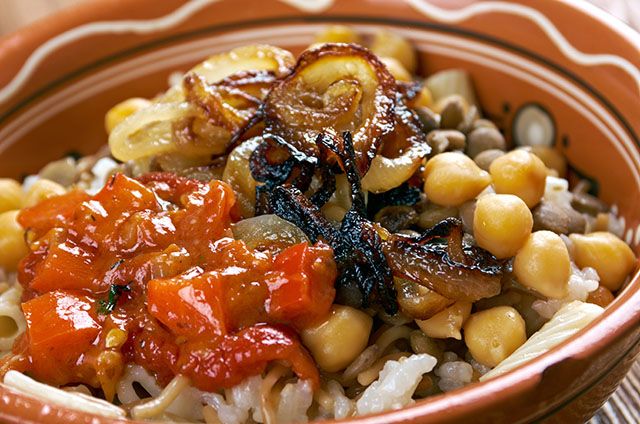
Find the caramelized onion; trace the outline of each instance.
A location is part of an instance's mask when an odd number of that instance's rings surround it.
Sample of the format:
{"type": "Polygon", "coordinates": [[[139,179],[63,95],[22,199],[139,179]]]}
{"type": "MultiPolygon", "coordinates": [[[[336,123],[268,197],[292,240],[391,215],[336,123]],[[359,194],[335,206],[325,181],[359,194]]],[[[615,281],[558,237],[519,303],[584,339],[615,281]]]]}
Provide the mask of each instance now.
{"type": "Polygon", "coordinates": [[[456,219],[448,219],[437,225],[418,239],[403,236],[399,234],[393,234],[384,243],[384,251],[390,266],[395,276],[408,279],[426,287],[449,299],[472,302],[499,294],[501,289],[502,264],[482,249],[470,247],[464,248],[461,244],[461,223],[456,219]],[[445,237],[452,246],[432,242],[432,239],[445,237]]]}
{"type": "Polygon", "coordinates": [[[148,107],[144,108],[129,116],[113,129],[109,136],[109,146],[112,154],[117,160],[125,161],[139,159],[144,157],[158,155],[175,151],[176,147],[172,137],[172,122],[177,120],[195,116],[195,111],[188,103],[182,102],[180,103],[167,103],[153,104],[148,107]]]}
{"type": "Polygon", "coordinates": [[[232,230],[235,238],[244,241],[249,248],[261,250],[280,250],[295,244],[309,241],[303,231],[293,224],[275,215],[268,214],[242,220],[233,225],[232,230]]]}
{"type": "Polygon", "coordinates": [[[290,141],[298,149],[309,155],[317,155],[318,149],[315,143],[319,133],[332,129],[337,133],[351,131],[358,169],[364,176],[384,136],[394,129],[394,106],[396,95],[395,81],[383,64],[367,50],[356,45],[338,44],[325,44],[317,48],[306,51],[301,55],[292,73],[275,85],[265,100],[264,110],[267,133],[274,133],[290,141]]]}
{"type": "MultiPolygon", "coordinates": [[[[217,83],[234,74],[249,71],[268,71],[278,78],[288,74],[295,63],[295,58],[290,52],[274,46],[266,45],[249,45],[236,48],[227,52],[212,56],[194,67],[188,73],[199,75],[209,84],[217,83]]],[[[185,100],[181,84],[178,84],[156,99],[155,102],[173,102],[185,100]]]]}
{"type": "Polygon", "coordinates": [[[209,125],[222,128],[235,135],[245,128],[251,121],[261,104],[263,98],[275,80],[274,74],[264,71],[253,71],[235,74],[216,84],[208,85],[205,78],[196,74],[188,74],[185,78],[183,84],[187,101],[199,111],[201,116],[209,125]]]}
{"type": "Polygon", "coordinates": [[[257,183],[253,178],[250,170],[249,161],[252,153],[263,140],[261,137],[254,137],[237,146],[228,156],[222,176],[222,180],[229,184],[232,188],[236,196],[236,202],[241,216],[247,218],[251,217],[255,214],[256,187],[257,183]]]}
{"type": "Polygon", "coordinates": [[[276,79],[288,73],[294,62],[292,54],[276,47],[261,45],[253,45],[235,49],[229,52],[211,57],[191,70],[185,78],[183,84],[175,86],[154,100],[152,104],[131,115],[113,129],[109,137],[109,143],[113,156],[119,160],[126,161],[164,154],[172,154],[192,157],[222,154],[226,151],[233,136],[242,133],[255,122],[259,106],[276,79]]]}
{"type": "Polygon", "coordinates": [[[402,312],[411,318],[423,320],[430,318],[453,303],[454,301],[444,297],[422,285],[416,283],[412,281],[400,278],[395,278],[394,282],[396,289],[399,306],[402,312]]]}
{"type": "Polygon", "coordinates": [[[402,99],[399,95],[395,108],[395,127],[393,132],[384,137],[379,154],[373,158],[369,170],[361,181],[363,190],[376,193],[384,192],[399,186],[410,178],[419,168],[423,160],[431,151],[419,123],[419,118],[408,108],[404,104],[402,99]]]}

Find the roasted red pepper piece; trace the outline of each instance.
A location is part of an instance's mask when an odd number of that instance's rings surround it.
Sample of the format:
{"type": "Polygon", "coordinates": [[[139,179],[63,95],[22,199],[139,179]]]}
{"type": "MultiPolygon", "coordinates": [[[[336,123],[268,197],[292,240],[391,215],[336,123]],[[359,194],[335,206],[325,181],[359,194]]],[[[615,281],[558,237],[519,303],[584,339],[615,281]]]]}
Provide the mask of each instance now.
{"type": "Polygon", "coordinates": [[[269,362],[278,360],[287,361],[300,379],[309,379],[316,388],[319,384],[319,375],[312,358],[299,341],[294,331],[285,326],[277,325],[257,325],[241,331],[235,335],[225,337],[219,340],[187,344],[183,347],[176,371],[189,377],[197,388],[207,391],[215,391],[222,387],[227,388],[235,386],[248,377],[262,373],[269,362]]]}
{"type": "Polygon", "coordinates": [[[272,272],[267,275],[267,282],[270,292],[269,315],[279,322],[288,322],[298,328],[303,328],[321,319],[328,314],[335,295],[334,283],[337,275],[337,271],[331,248],[321,243],[311,247],[306,243],[300,243],[284,250],[276,257],[272,272]]]}

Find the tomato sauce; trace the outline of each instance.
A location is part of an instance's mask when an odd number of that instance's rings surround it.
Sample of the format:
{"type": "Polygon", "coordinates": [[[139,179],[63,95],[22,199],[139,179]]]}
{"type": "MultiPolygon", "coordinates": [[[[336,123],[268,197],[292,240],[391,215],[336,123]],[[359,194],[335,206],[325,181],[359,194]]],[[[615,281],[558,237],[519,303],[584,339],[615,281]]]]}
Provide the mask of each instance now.
{"type": "Polygon", "coordinates": [[[136,180],[117,173],[95,197],[76,191],[47,200],[20,213],[19,222],[27,231],[31,252],[20,264],[19,280],[25,289],[22,306],[29,328],[14,345],[13,356],[0,365],[0,370],[15,369],[25,372],[46,383],[56,385],[82,383],[102,389],[107,399],[113,399],[116,384],[128,363],[141,364],[164,385],[176,374],[186,375],[200,389],[210,391],[233,386],[249,376],[262,373],[270,361],[285,361],[299,377],[318,385],[318,372],[312,359],[299,340],[296,332],[328,315],[335,293],[336,267],[330,247],[320,243],[312,246],[306,243],[290,246],[276,254],[249,249],[242,241],[232,239],[231,224],[236,219],[234,194],[229,186],[219,181],[204,183],[166,173],[153,173],[136,180]]]}

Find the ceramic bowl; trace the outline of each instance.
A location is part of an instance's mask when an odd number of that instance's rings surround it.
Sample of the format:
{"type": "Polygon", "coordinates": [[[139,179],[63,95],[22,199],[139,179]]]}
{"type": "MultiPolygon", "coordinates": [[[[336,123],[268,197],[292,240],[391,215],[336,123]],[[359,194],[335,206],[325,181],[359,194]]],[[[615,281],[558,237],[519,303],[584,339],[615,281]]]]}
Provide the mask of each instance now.
{"type": "MultiPolygon", "coordinates": [[[[420,52],[420,73],[426,75],[445,68],[460,67],[471,72],[484,113],[499,124],[513,144],[553,144],[568,157],[572,177],[588,178],[603,200],[616,205],[625,222],[625,237],[637,253],[640,240],[640,35],[584,2],[561,0],[476,1],[468,0],[196,0],[186,3],[176,0],[104,0],[87,3],[47,19],[0,40],[0,176],[20,177],[72,151],[89,155],[107,141],[102,125],[104,114],[114,104],[130,96],[152,96],[165,88],[171,71],[185,70],[208,55],[248,43],[271,43],[298,52],[312,41],[314,33],[328,23],[348,23],[366,35],[383,26],[410,38],[420,52]]],[[[631,365],[640,348],[640,283],[636,276],[597,321],[571,339],[531,363],[501,377],[422,401],[402,410],[351,420],[360,423],[445,423],[584,422],[606,401],[631,365]]],[[[21,396],[0,385],[0,422],[111,422],[21,396]]]]}

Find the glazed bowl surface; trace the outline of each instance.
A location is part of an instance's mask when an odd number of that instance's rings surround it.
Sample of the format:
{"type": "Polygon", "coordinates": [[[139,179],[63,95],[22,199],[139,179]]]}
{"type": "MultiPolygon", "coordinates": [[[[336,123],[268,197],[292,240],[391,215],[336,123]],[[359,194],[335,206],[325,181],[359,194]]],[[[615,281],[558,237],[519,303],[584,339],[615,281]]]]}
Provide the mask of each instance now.
{"type": "MultiPolygon", "coordinates": [[[[53,16],[0,40],[0,177],[19,177],[36,172],[43,165],[70,153],[91,154],[107,141],[102,122],[106,111],[119,101],[132,96],[150,97],[165,89],[171,72],[187,69],[209,55],[254,42],[278,45],[298,53],[312,42],[314,34],[329,22],[351,25],[364,34],[370,34],[382,26],[409,38],[420,52],[420,75],[450,68],[463,68],[471,73],[484,114],[499,125],[512,144],[551,144],[568,156],[571,179],[586,178],[593,182],[594,193],[617,207],[625,223],[624,237],[638,255],[640,246],[640,35],[582,1],[556,0],[473,1],[469,0],[195,0],[188,2],[175,0],[97,0],[53,16]]],[[[402,410],[351,420],[363,423],[451,423],[584,422],[608,399],[640,351],[640,282],[637,274],[600,318],[568,341],[521,368],[497,378],[425,400],[402,410]]],[[[54,406],[17,394],[0,384],[0,422],[115,422],[54,406]]]]}

